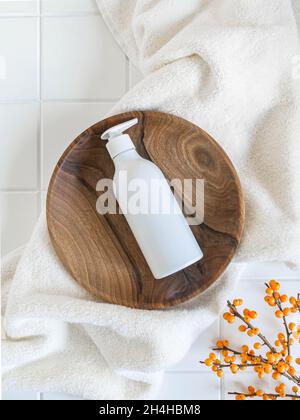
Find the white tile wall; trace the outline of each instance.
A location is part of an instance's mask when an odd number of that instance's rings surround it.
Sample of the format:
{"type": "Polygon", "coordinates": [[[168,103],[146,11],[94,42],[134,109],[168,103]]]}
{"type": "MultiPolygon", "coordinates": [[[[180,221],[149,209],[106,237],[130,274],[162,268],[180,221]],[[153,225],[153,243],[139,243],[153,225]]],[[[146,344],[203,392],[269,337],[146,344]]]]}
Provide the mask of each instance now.
{"type": "Polygon", "coordinates": [[[39,82],[38,67],[38,18],[19,18],[15,17],[7,18],[2,17],[0,28],[0,55],[6,68],[6,76],[1,78],[0,83],[0,103],[12,102],[18,100],[36,100],[38,96],[38,86],[39,82]]]}
{"type": "Polygon", "coordinates": [[[0,3],[0,16],[9,16],[13,15],[14,16],[19,15],[23,16],[26,15],[30,15],[37,14],[38,12],[38,8],[39,4],[38,0],[1,0],[0,3]]]}
{"type": "Polygon", "coordinates": [[[2,255],[4,255],[11,251],[17,247],[24,245],[29,238],[36,222],[39,212],[39,202],[38,200],[39,196],[37,192],[19,192],[15,193],[11,192],[1,192],[1,222],[2,226],[1,244],[2,255]]]}
{"type": "Polygon", "coordinates": [[[178,373],[174,372],[165,374],[164,380],[158,399],[163,400],[195,400],[199,399],[204,400],[220,400],[220,391],[219,380],[213,375],[209,373],[198,373],[193,371],[189,372],[178,373]]]}
{"type": "MultiPolygon", "coordinates": [[[[2,234],[2,255],[27,241],[31,233],[45,199],[48,182],[54,165],[65,148],[78,134],[105,115],[119,97],[142,78],[139,71],[129,64],[100,17],[94,0],[0,1],[0,175],[2,234]]],[[[236,345],[238,336],[234,327],[229,328],[220,319],[195,342],[187,357],[166,373],[159,399],[225,399],[227,391],[245,387],[251,382],[255,384],[255,378],[246,374],[239,378],[227,376],[221,382],[197,362],[203,358],[219,336],[230,339],[236,345]]],[[[246,271],[236,295],[243,297],[261,314],[263,327],[272,335],[274,328],[262,298],[263,282],[273,276],[287,281],[285,285],[287,291],[298,291],[300,273],[279,263],[251,265],[246,271]]],[[[54,393],[37,394],[29,392],[4,392],[3,399],[72,399],[77,398],[54,393]]]]}
{"type": "Polygon", "coordinates": [[[38,185],[37,172],[38,174],[38,145],[39,107],[37,103],[32,104],[18,104],[0,105],[0,130],[1,134],[0,153],[0,188],[7,189],[36,189],[38,185]]]}
{"type": "Polygon", "coordinates": [[[77,13],[90,12],[97,12],[98,10],[95,0],[63,0],[65,1],[59,0],[41,0],[41,10],[43,14],[57,14],[61,13],[64,14],[68,14],[68,13],[73,15],[77,13]]]}
{"type": "Polygon", "coordinates": [[[37,394],[33,392],[19,392],[15,391],[13,392],[3,392],[2,399],[5,400],[30,400],[28,401],[36,400],[37,398],[37,394]]]}
{"type": "Polygon", "coordinates": [[[99,100],[104,99],[115,100],[124,94],[126,90],[126,60],[100,16],[79,16],[77,17],[46,17],[42,19],[42,94],[45,99],[65,99],[69,100],[78,99],[99,100]]]}

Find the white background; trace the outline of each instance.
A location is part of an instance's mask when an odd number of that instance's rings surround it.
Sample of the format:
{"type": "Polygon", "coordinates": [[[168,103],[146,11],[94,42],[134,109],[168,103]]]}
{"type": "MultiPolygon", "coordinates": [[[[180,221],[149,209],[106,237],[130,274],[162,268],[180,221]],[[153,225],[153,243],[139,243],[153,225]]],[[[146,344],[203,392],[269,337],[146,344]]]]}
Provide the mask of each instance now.
{"type": "MultiPolygon", "coordinates": [[[[43,207],[50,175],[56,162],[68,144],[85,129],[102,118],[119,98],[143,77],[131,65],[113,39],[101,18],[94,0],[76,0],[6,1],[0,0],[0,176],[2,229],[2,255],[27,241],[43,207]]],[[[234,377],[227,375],[220,381],[205,368],[199,365],[198,361],[206,357],[210,348],[219,336],[231,339],[233,343],[239,344],[241,337],[234,327],[228,327],[220,320],[198,339],[188,355],[179,365],[167,372],[158,399],[225,399],[229,390],[246,390],[246,385],[258,383],[253,374],[244,373],[234,377]]],[[[274,277],[282,280],[287,293],[300,292],[300,271],[294,271],[279,263],[254,265],[247,270],[236,293],[237,297],[244,297],[250,307],[256,308],[261,315],[260,326],[271,335],[276,332],[276,322],[263,301],[264,281],[274,277]]],[[[15,392],[3,393],[3,399],[73,399],[74,397],[57,394],[38,394],[30,392],[17,392],[17,383],[15,392]]]]}

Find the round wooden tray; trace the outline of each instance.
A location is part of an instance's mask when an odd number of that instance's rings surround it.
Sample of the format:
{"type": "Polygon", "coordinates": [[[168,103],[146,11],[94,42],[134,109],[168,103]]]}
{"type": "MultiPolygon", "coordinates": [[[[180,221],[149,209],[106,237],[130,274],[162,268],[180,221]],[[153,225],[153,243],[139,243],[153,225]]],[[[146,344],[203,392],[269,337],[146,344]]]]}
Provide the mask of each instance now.
{"type": "Polygon", "coordinates": [[[57,254],[66,268],[78,283],[88,291],[97,299],[112,303],[136,308],[151,309],[166,308],[187,301],[204,291],[217,280],[227,267],[234,255],[241,238],[244,222],[244,203],[240,183],[236,172],[228,157],[218,144],[204,131],[187,121],[171,115],[147,110],[146,112],[130,112],[111,117],[98,123],[81,134],[67,149],[56,166],[49,187],[47,201],[47,219],[50,236],[57,254]],[[128,131],[140,155],[155,162],[164,173],[167,179],[205,179],[204,223],[199,226],[192,226],[192,230],[204,253],[204,259],[176,274],[160,280],[154,279],[123,215],[100,215],[96,210],[96,203],[99,193],[95,192],[98,181],[103,178],[114,178],[114,165],[106,149],[106,142],[100,140],[100,135],[110,127],[135,117],[139,118],[139,123],[128,131]]]}

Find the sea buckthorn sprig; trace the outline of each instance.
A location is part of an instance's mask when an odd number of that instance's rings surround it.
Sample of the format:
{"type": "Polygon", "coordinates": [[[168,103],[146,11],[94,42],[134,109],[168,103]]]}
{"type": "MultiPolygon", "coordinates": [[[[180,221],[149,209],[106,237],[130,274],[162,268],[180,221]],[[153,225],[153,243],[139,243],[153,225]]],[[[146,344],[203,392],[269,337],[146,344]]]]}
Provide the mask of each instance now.
{"type": "Polygon", "coordinates": [[[286,385],[282,383],[275,387],[275,393],[266,393],[262,390],[255,390],[254,386],[249,386],[248,389],[248,393],[243,394],[243,393],[234,392],[230,392],[229,395],[233,395],[236,396],[236,400],[240,401],[257,397],[262,399],[263,400],[274,400],[283,399],[300,400],[300,396],[298,393],[298,387],[294,386],[292,390],[293,393],[289,394],[286,393],[286,385]]]}
{"type": "Polygon", "coordinates": [[[284,352],[291,356],[291,345],[294,344],[294,338],[298,340],[300,339],[300,331],[294,331],[296,325],[292,323],[288,324],[287,318],[292,314],[297,313],[300,309],[300,304],[299,293],[297,298],[293,297],[288,298],[288,295],[280,295],[279,291],[280,289],[280,285],[276,280],[272,280],[265,286],[267,287],[266,292],[265,301],[272,307],[276,307],[275,315],[278,319],[282,319],[285,328],[286,338],[282,333],[280,338],[275,343],[276,347],[282,346],[284,352]],[[290,304],[290,306],[283,307],[283,304],[290,304]]]}
{"type": "MultiPolygon", "coordinates": [[[[266,345],[274,353],[276,353],[276,350],[267,339],[266,337],[262,335],[260,329],[254,326],[252,323],[257,317],[257,313],[248,309],[247,308],[243,310],[243,316],[238,311],[234,300],[232,304],[229,300],[227,303],[227,305],[230,310],[230,313],[225,313],[223,317],[229,322],[227,319],[229,315],[235,319],[238,318],[246,325],[242,325],[238,328],[240,332],[247,332],[248,337],[253,337],[258,336],[265,346],[266,345]]],[[[237,301],[242,302],[239,306],[243,305],[243,301],[244,300],[240,299],[237,301]]],[[[232,319],[230,323],[233,323],[232,319]]]]}
{"type": "Polygon", "coordinates": [[[216,347],[206,360],[199,362],[211,368],[219,378],[223,377],[224,369],[228,369],[233,374],[237,374],[250,368],[252,368],[261,380],[267,375],[271,375],[273,379],[277,381],[284,378],[294,383],[292,392],[287,392],[283,383],[275,387],[275,393],[265,393],[261,390],[255,391],[254,387],[249,387],[247,394],[235,392],[229,395],[235,395],[237,400],[242,400],[255,397],[260,397],[264,400],[290,399],[295,400],[300,400],[298,389],[300,385],[300,379],[297,375],[294,363],[300,366],[300,358],[294,358],[292,354],[292,347],[296,341],[300,343],[300,325],[296,326],[295,322],[289,322],[288,317],[293,314],[300,312],[300,295],[296,297],[290,297],[280,294],[280,284],[276,280],[271,280],[267,285],[265,300],[269,306],[276,309],[275,314],[276,318],[282,319],[285,330],[285,333],[279,332],[276,341],[273,345],[254,323],[258,316],[257,312],[246,308],[242,310],[239,309],[244,303],[242,299],[234,299],[232,303],[228,300],[227,305],[230,311],[225,313],[223,317],[230,324],[234,324],[238,319],[243,323],[237,328],[241,333],[245,333],[250,337],[254,337],[253,349],[246,345],[242,346],[240,351],[230,347],[228,340],[220,340],[216,342],[216,347]],[[219,358],[216,353],[220,354],[219,358]]]}

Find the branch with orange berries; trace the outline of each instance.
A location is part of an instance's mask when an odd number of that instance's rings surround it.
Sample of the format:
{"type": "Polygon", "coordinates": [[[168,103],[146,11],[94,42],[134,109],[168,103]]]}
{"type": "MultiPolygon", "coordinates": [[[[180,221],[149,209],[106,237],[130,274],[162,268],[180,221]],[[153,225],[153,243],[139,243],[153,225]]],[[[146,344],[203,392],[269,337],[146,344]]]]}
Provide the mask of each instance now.
{"type": "Polygon", "coordinates": [[[252,367],[259,379],[272,374],[272,378],[277,381],[284,378],[293,383],[292,392],[286,392],[286,385],[282,384],[277,385],[275,389],[275,393],[266,393],[261,390],[256,391],[251,385],[246,393],[233,392],[229,395],[235,395],[237,400],[242,400],[255,397],[260,397],[264,400],[270,400],[285,399],[300,400],[298,389],[300,385],[300,377],[297,376],[296,369],[293,363],[300,365],[300,358],[294,358],[292,354],[292,348],[296,341],[300,343],[300,325],[287,321],[290,315],[300,312],[300,294],[296,297],[279,294],[280,285],[277,281],[271,280],[266,286],[266,291],[265,302],[271,307],[276,309],[275,314],[276,318],[282,319],[285,332],[279,332],[276,340],[274,344],[268,339],[254,323],[257,317],[257,312],[246,308],[242,312],[237,309],[243,305],[243,299],[235,299],[232,303],[228,300],[227,305],[230,311],[225,313],[223,317],[230,325],[239,320],[243,323],[238,328],[240,332],[245,333],[250,337],[256,337],[257,341],[253,345],[252,349],[245,345],[241,346],[241,351],[231,348],[228,341],[218,341],[213,351],[206,360],[199,362],[211,368],[219,378],[223,377],[224,369],[228,369],[233,375],[252,367]],[[215,352],[219,352],[221,356],[218,358],[215,352]],[[261,351],[265,346],[266,352],[261,351]]]}
{"type": "Polygon", "coordinates": [[[251,386],[248,387],[248,393],[245,394],[241,393],[234,392],[230,392],[229,395],[233,395],[236,396],[236,400],[238,400],[242,401],[251,398],[259,397],[263,399],[264,400],[272,400],[285,399],[300,400],[300,395],[298,395],[298,387],[294,386],[293,386],[292,390],[293,394],[287,394],[286,391],[286,386],[285,384],[281,384],[275,387],[275,393],[265,393],[261,390],[255,390],[255,388],[251,386]]]}

